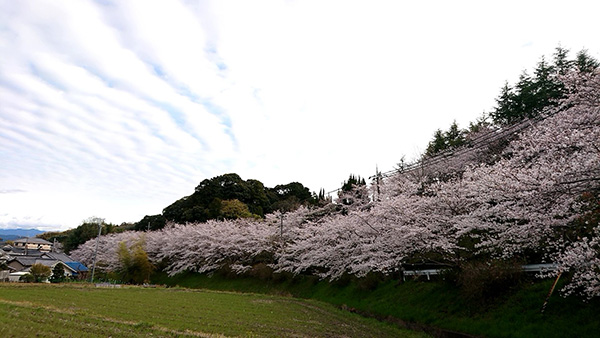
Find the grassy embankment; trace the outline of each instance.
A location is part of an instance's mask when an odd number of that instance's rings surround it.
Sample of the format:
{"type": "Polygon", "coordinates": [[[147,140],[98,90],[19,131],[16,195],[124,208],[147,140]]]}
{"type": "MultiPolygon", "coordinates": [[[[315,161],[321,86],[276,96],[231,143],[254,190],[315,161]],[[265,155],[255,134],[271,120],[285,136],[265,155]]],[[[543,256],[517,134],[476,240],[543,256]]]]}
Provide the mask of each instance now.
{"type": "Polygon", "coordinates": [[[310,277],[298,278],[275,281],[271,279],[262,280],[257,278],[229,278],[217,274],[211,277],[195,274],[183,274],[170,278],[163,276],[156,276],[156,282],[187,287],[271,294],[278,294],[324,301],[342,308],[416,328],[420,327],[432,334],[436,334],[435,328],[487,337],[597,337],[600,332],[600,301],[594,300],[587,302],[575,297],[563,298],[556,293],[552,296],[544,313],[540,311],[553,280],[535,281],[531,280],[524,282],[513,291],[487,301],[467,299],[462,291],[457,287],[444,282],[424,282],[412,281],[401,283],[391,280],[381,282],[349,280],[332,283],[316,280],[310,277]]]}
{"type": "Polygon", "coordinates": [[[0,337],[34,336],[51,337],[96,337],[198,336],[205,337],[219,336],[296,337],[338,336],[353,337],[423,337],[421,333],[402,330],[396,327],[340,310],[329,304],[313,300],[302,300],[279,296],[170,288],[152,288],[130,287],[109,289],[80,284],[24,284],[0,283],[0,337]]]}

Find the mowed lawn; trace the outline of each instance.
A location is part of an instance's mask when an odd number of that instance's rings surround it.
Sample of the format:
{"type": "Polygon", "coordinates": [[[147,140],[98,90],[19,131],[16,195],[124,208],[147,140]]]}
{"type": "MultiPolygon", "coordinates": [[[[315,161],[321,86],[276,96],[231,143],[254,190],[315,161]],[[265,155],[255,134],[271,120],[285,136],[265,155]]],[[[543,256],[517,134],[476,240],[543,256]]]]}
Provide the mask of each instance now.
{"type": "Polygon", "coordinates": [[[422,333],[408,331],[335,308],[331,305],[315,301],[265,295],[168,288],[143,288],[139,287],[99,288],[90,285],[72,284],[22,284],[0,283],[0,337],[37,336],[65,337],[96,336],[108,337],[189,336],[211,337],[216,336],[295,337],[425,337],[422,333]]]}

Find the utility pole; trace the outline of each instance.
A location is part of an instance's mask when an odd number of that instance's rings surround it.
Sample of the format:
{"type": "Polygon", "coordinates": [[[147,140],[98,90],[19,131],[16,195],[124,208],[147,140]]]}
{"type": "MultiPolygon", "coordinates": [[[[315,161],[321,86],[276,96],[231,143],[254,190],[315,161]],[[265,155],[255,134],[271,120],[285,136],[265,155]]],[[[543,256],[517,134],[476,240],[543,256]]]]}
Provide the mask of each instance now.
{"type": "Polygon", "coordinates": [[[98,253],[99,238],[101,234],[102,224],[104,220],[105,219],[95,217],[91,219],[92,222],[96,222],[98,225],[98,235],[96,239],[96,245],[94,254],[93,267],[90,282],[91,283],[93,282],[95,271],[96,265],[97,251],[98,253]]]}

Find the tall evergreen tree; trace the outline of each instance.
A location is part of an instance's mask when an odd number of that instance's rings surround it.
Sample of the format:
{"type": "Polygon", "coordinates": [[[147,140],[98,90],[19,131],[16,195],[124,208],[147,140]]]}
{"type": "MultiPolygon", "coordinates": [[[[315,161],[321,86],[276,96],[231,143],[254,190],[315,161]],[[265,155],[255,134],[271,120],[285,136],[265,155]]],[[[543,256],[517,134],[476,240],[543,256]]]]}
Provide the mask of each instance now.
{"type": "Polygon", "coordinates": [[[463,145],[466,141],[465,134],[467,133],[463,130],[459,129],[458,125],[455,120],[453,122],[447,131],[443,132],[443,131],[439,129],[435,131],[432,142],[430,141],[425,152],[425,156],[433,156],[445,150],[455,148],[463,145]]]}
{"type": "Polygon", "coordinates": [[[558,46],[553,55],[553,60],[550,64],[543,56],[537,64],[532,77],[525,70],[521,75],[518,82],[512,88],[507,84],[502,88],[499,96],[496,100],[497,107],[489,114],[494,123],[501,126],[513,124],[525,118],[533,118],[539,116],[548,108],[557,105],[559,101],[567,95],[567,91],[560,77],[572,71],[579,72],[591,72],[599,68],[600,64],[584,50],[579,52],[575,60],[568,60],[568,50],[558,46]]]}
{"type": "Polygon", "coordinates": [[[600,62],[594,58],[589,55],[586,50],[582,50],[576,54],[576,58],[574,64],[577,70],[582,73],[590,73],[600,68],[600,62]]]}

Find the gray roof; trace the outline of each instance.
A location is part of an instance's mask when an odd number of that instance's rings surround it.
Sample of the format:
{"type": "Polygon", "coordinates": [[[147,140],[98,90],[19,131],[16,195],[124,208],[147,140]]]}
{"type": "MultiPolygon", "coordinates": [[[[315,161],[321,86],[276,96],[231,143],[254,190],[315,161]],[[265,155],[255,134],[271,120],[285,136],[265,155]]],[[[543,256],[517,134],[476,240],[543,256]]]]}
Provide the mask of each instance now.
{"type": "Polygon", "coordinates": [[[41,264],[50,267],[52,267],[59,262],[58,260],[48,259],[39,259],[39,258],[34,261],[34,264],[41,264]]]}
{"type": "Polygon", "coordinates": [[[72,258],[67,255],[63,253],[51,252],[47,252],[42,255],[42,257],[46,257],[64,262],[72,262],[73,260],[72,258]]]}
{"type": "Polygon", "coordinates": [[[22,255],[31,256],[40,256],[44,253],[36,249],[15,248],[12,248],[12,250],[6,252],[7,254],[17,256],[17,255],[24,256],[22,255]]]}
{"type": "Polygon", "coordinates": [[[19,263],[24,266],[30,266],[34,264],[38,258],[39,257],[20,256],[15,256],[11,261],[16,261],[19,263]]]}
{"type": "Polygon", "coordinates": [[[52,245],[52,243],[41,238],[33,237],[26,237],[24,238],[20,238],[13,241],[13,243],[22,243],[41,244],[52,245]]]}
{"type": "Polygon", "coordinates": [[[74,268],[65,263],[55,259],[47,259],[35,257],[17,257],[12,260],[19,262],[24,267],[24,271],[29,271],[30,267],[34,264],[41,264],[48,267],[53,268],[56,264],[61,263],[67,270],[71,270],[73,272],[78,272],[74,268]]]}

